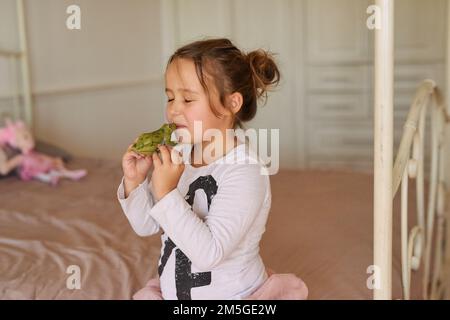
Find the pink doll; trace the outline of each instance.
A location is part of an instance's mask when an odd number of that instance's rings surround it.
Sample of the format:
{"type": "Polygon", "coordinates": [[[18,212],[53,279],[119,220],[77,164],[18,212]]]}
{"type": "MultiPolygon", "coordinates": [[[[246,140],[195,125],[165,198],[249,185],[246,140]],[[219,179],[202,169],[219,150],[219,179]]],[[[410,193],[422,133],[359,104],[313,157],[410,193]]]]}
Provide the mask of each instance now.
{"type": "Polygon", "coordinates": [[[6,127],[0,129],[0,175],[7,175],[13,170],[17,170],[19,177],[23,180],[28,181],[32,179],[36,179],[45,183],[49,183],[54,186],[58,184],[59,179],[65,177],[74,180],[79,180],[87,174],[87,171],[83,169],[77,170],[70,170],[66,169],[62,159],[57,157],[53,157],[34,151],[35,143],[32,135],[28,129],[22,121],[11,122],[8,118],[6,121],[6,127]]]}

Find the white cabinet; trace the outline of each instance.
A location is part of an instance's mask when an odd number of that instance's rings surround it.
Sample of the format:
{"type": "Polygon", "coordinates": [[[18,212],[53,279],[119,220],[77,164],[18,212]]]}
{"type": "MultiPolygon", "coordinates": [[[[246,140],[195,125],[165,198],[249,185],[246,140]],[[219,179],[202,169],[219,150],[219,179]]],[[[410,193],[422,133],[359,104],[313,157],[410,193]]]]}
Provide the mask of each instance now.
{"type": "MultiPolygon", "coordinates": [[[[306,36],[304,45],[308,54],[306,71],[307,84],[306,97],[308,130],[307,135],[307,164],[311,167],[342,167],[372,169],[373,145],[373,52],[374,32],[366,28],[367,8],[372,1],[358,0],[306,0],[306,36]]],[[[444,86],[445,54],[445,0],[395,0],[395,38],[394,149],[398,146],[406,116],[415,91],[420,82],[427,78],[433,78],[439,85],[444,86]]]]}

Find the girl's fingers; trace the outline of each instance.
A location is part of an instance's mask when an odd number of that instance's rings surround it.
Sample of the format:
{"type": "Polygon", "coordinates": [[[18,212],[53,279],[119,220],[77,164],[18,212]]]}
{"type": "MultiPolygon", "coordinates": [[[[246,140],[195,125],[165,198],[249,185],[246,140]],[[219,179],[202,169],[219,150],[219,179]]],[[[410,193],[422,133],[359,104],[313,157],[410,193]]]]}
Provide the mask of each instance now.
{"type": "Polygon", "coordinates": [[[172,163],[173,163],[178,165],[182,163],[182,161],[183,161],[181,152],[177,151],[177,150],[172,148],[170,151],[171,159],[172,163]]]}
{"type": "Polygon", "coordinates": [[[159,151],[160,149],[163,164],[169,164],[171,162],[171,158],[166,146],[162,145],[160,145],[159,147],[159,151]]]}
{"type": "Polygon", "coordinates": [[[152,157],[150,156],[146,156],[145,159],[145,160],[150,166],[152,163],[152,157]]]}
{"type": "Polygon", "coordinates": [[[134,151],[131,151],[130,153],[134,158],[139,159],[141,158],[141,155],[134,151]]]}
{"type": "Polygon", "coordinates": [[[132,152],[130,151],[126,153],[123,158],[124,159],[129,160],[127,161],[134,160],[136,158],[135,154],[132,152]]]}
{"type": "Polygon", "coordinates": [[[155,151],[152,155],[153,165],[154,163],[155,168],[159,168],[161,165],[162,164],[160,159],[156,152],[155,151]]]}

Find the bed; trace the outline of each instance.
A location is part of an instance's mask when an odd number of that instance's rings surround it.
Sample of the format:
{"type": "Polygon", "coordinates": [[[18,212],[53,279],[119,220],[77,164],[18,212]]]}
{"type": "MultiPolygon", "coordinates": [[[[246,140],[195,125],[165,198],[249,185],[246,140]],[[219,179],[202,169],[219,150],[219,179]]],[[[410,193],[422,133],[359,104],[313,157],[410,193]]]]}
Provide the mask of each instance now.
{"type": "MultiPolygon", "coordinates": [[[[0,299],[128,299],[152,277],[156,275],[161,243],[159,235],[140,237],[133,232],[116,199],[116,190],[122,176],[120,162],[85,158],[75,158],[68,163],[69,168],[84,167],[89,170],[89,175],[78,182],[63,180],[57,188],[36,181],[24,182],[15,177],[0,179],[0,299]],[[81,289],[69,289],[66,284],[71,274],[69,267],[73,265],[80,267],[81,289]]],[[[373,175],[341,170],[281,170],[278,174],[271,176],[272,196],[273,202],[266,231],[261,242],[261,254],[266,265],[280,273],[294,273],[302,278],[309,286],[309,299],[371,299],[372,291],[367,288],[366,281],[370,275],[365,271],[373,262],[373,218],[372,213],[373,175]]],[[[393,292],[394,298],[401,298],[399,238],[394,238],[394,273],[393,292]]],[[[420,287],[413,287],[412,297],[420,298],[420,287]]],[[[414,206],[414,196],[411,192],[410,203],[414,206]]]]}

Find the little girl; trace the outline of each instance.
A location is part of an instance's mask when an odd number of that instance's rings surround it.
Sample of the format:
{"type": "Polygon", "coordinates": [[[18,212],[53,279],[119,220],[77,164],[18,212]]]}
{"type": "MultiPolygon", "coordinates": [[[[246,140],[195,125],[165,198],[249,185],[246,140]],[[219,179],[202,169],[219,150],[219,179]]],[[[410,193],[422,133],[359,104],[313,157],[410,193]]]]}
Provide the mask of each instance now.
{"type": "Polygon", "coordinates": [[[251,120],[256,115],[257,101],[271,86],[278,84],[280,73],[271,55],[262,49],[245,54],[236,48],[229,39],[209,39],[194,42],[178,49],[170,58],[166,68],[165,80],[167,99],[166,120],[177,125],[177,131],[190,150],[190,161],[179,161],[172,149],[166,146],[160,146],[160,155],[142,156],[128,148],[122,159],[124,175],[117,192],[119,202],[134,231],[141,236],[154,235],[162,228],[162,247],[158,267],[158,277],[150,280],[146,287],[134,295],[134,299],[304,299],[307,295],[307,289],[303,282],[293,274],[272,274],[267,271],[259,254],[259,243],[264,230],[271,204],[270,178],[262,173],[263,166],[259,158],[250,150],[247,142],[229,134],[230,129],[242,128],[242,122],[251,120]],[[223,133],[213,140],[203,135],[209,128],[223,133]],[[201,123],[201,134],[195,133],[194,122],[201,123]],[[151,181],[146,177],[153,166],[151,181]],[[210,149],[207,157],[202,150],[210,149]]]}

